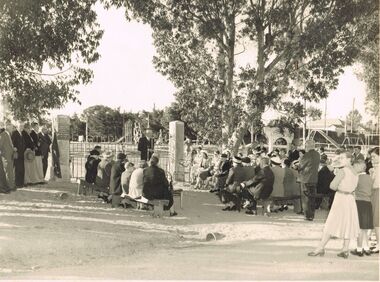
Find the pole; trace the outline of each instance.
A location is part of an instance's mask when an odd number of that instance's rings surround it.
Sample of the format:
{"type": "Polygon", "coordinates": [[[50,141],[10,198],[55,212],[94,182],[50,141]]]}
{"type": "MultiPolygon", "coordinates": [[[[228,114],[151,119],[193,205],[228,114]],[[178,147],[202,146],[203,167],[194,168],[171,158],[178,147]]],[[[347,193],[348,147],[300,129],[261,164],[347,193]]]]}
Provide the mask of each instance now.
{"type": "Polygon", "coordinates": [[[353,98],[353,104],[351,118],[351,133],[353,133],[353,125],[354,111],[355,98],[353,98]]]}
{"type": "Polygon", "coordinates": [[[325,100],[325,105],[324,120],[324,125],[326,134],[328,134],[327,127],[327,97],[325,100]]]}
{"type": "Polygon", "coordinates": [[[306,99],[304,99],[304,112],[305,110],[304,116],[303,131],[303,146],[305,149],[306,137],[306,99]]]}
{"type": "Polygon", "coordinates": [[[253,144],[254,140],[254,132],[253,134],[254,126],[252,122],[251,127],[251,144],[253,144]]]}
{"type": "Polygon", "coordinates": [[[86,142],[88,142],[88,131],[89,133],[88,126],[88,116],[86,116],[86,142]]]}

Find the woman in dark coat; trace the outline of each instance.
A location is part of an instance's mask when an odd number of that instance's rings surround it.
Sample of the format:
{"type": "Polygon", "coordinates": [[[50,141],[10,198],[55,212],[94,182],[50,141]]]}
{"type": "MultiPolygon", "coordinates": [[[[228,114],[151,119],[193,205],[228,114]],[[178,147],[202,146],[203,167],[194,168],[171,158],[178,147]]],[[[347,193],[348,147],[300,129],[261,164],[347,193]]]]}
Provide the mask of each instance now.
{"type": "Polygon", "coordinates": [[[96,179],[98,167],[98,163],[99,164],[101,160],[100,157],[100,153],[96,150],[91,150],[89,155],[85,164],[86,174],[85,173],[85,178],[86,182],[91,183],[89,184],[94,184],[96,179]]]}

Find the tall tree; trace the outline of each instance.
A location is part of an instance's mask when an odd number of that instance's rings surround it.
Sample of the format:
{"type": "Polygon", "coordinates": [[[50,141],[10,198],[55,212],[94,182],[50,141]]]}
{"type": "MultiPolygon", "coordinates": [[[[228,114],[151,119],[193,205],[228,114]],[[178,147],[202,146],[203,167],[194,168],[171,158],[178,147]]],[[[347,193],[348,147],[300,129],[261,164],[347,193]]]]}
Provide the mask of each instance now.
{"type": "Polygon", "coordinates": [[[352,64],[359,50],[352,42],[352,32],[350,28],[357,18],[368,12],[368,0],[283,0],[233,0],[229,1],[219,0],[149,0],[145,1],[131,0],[110,0],[107,2],[127,8],[127,16],[137,18],[151,25],[154,32],[154,42],[157,49],[157,55],[155,59],[156,68],[170,79],[178,89],[177,100],[195,120],[198,111],[209,121],[197,120],[206,129],[214,124],[213,119],[223,132],[221,140],[235,151],[239,148],[242,139],[254,120],[258,125],[263,112],[269,107],[284,109],[283,100],[288,98],[318,101],[328,95],[329,91],[337,86],[339,76],[343,71],[343,67],[352,64]],[[239,68],[236,63],[237,47],[244,50],[246,45],[253,45],[252,64],[239,68]],[[215,119],[212,109],[215,104],[214,111],[220,115],[215,119]]]}
{"type": "Polygon", "coordinates": [[[359,111],[355,109],[355,110],[349,112],[349,113],[346,118],[349,128],[350,127],[352,126],[353,131],[357,131],[359,126],[360,125],[362,120],[362,116],[359,111]]]}
{"type": "Polygon", "coordinates": [[[94,7],[96,0],[80,0],[76,1],[64,0],[58,1],[36,0],[31,1],[25,0],[0,0],[0,92],[9,104],[11,110],[16,118],[23,119],[40,116],[46,113],[48,109],[60,107],[70,100],[77,101],[77,93],[75,85],[88,83],[92,77],[92,71],[85,66],[94,62],[100,57],[96,50],[103,32],[99,28],[96,21],[97,17],[94,7]],[[50,68],[55,70],[45,71],[50,68]]]}

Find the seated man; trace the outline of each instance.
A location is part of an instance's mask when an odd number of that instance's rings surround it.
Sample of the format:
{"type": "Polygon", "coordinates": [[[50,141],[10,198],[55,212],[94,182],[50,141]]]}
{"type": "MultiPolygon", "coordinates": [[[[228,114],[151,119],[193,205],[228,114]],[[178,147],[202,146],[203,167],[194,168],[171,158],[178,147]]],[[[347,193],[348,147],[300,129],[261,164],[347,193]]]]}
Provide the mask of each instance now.
{"type": "Polygon", "coordinates": [[[239,212],[241,208],[240,195],[239,197],[240,188],[240,184],[244,181],[248,180],[247,173],[242,165],[242,161],[240,157],[236,156],[233,159],[233,166],[230,170],[226,182],[227,187],[222,191],[222,201],[226,203],[226,207],[221,210],[226,211],[233,211],[238,210],[239,212]]]}
{"type": "Polygon", "coordinates": [[[170,216],[174,216],[178,214],[173,210],[173,196],[169,188],[169,183],[166,177],[164,170],[158,167],[159,160],[158,157],[153,155],[150,160],[150,166],[143,170],[143,185],[142,196],[149,200],[162,199],[169,200],[169,204],[166,206],[164,206],[164,210],[170,210],[170,216]]]}
{"type": "Polygon", "coordinates": [[[98,165],[98,169],[97,174],[95,181],[95,186],[96,184],[95,190],[102,192],[98,195],[101,197],[103,193],[108,195],[109,189],[110,181],[112,165],[113,165],[112,156],[113,158],[112,152],[108,151],[103,153],[102,159],[98,165]]]}
{"type": "MultiPolygon", "coordinates": [[[[241,183],[242,191],[242,196],[247,199],[251,200],[251,205],[246,212],[248,214],[257,215],[257,199],[267,200],[271,194],[273,190],[274,179],[274,175],[269,165],[269,158],[263,157],[260,161],[260,169],[252,180],[245,181],[241,183]]],[[[267,209],[267,205],[268,204],[264,203],[264,208],[267,209]]]]}

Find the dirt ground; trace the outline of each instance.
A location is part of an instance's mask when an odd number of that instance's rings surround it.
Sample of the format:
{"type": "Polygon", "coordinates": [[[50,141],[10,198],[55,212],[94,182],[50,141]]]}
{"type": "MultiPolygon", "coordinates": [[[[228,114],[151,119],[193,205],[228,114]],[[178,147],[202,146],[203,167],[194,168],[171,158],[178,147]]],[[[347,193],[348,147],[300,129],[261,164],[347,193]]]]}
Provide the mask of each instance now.
{"type": "Polygon", "coordinates": [[[360,258],[351,256],[346,260],[335,256],[343,243],[339,240],[333,240],[328,243],[325,257],[314,258],[306,256],[317,244],[327,215],[326,211],[317,210],[315,222],[308,222],[291,210],[275,214],[270,217],[258,216],[254,217],[236,212],[224,212],[216,196],[210,193],[201,191],[185,191],[183,209],[179,207],[177,197],[175,206],[178,213],[178,217],[153,218],[148,211],[121,208],[113,209],[108,205],[103,203],[95,196],[75,196],[76,184],[60,183],[51,183],[43,186],[26,187],[8,195],[0,194],[0,279],[71,279],[75,280],[98,279],[200,280],[375,280],[379,280],[379,266],[378,255],[360,258]],[[205,241],[206,235],[211,232],[221,234],[216,241],[205,241]],[[68,194],[68,199],[61,199],[58,195],[64,191],[68,194]]]}

